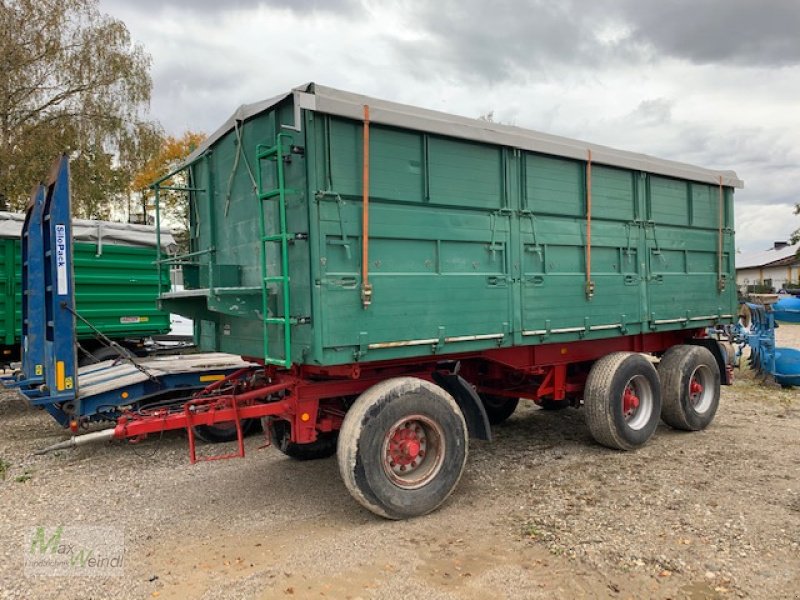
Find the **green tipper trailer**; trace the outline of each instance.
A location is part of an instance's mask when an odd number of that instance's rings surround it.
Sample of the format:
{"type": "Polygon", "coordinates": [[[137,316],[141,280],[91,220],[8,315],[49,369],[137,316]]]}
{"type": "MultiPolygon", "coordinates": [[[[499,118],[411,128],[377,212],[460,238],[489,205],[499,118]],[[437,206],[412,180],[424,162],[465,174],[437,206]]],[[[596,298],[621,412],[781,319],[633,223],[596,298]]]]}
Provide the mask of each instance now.
{"type": "MultiPolygon", "coordinates": [[[[154,228],[150,226],[79,220],[73,222],[75,234],[74,261],[77,312],[105,336],[133,349],[139,341],[150,336],[168,333],[170,329],[170,315],[156,306],[159,293],[170,289],[169,273],[159,272],[154,265],[156,257],[156,237],[154,228]]],[[[24,215],[0,211],[0,345],[5,362],[18,359],[21,330],[20,236],[24,215]]],[[[79,319],[75,328],[80,345],[87,352],[102,358],[107,357],[93,330],[79,319]]],[[[167,252],[174,241],[169,233],[163,232],[162,249],[167,252]]],[[[92,360],[86,355],[79,352],[79,359],[92,360]]]]}
{"type": "MultiPolygon", "coordinates": [[[[191,212],[191,252],[158,264],[182,263],[186,290],[161,294],[162,306],[194,319],[201,348],[239,354],[264,364],[208,389],[208,403],[174,415],[175,428],[262,416],[280,450],[297,458],[327,456],[337,449],[342,477],[354,496],[371,511],[393,518],[422,514],[438,506],[455,486],[464,464],[468,436],[490,438],[489,425],[511,416],[521,396],[549,409],[583,405],[589,429],[598,442],[617,449],[633,449],[651,438],[660,417],[673,427],[694,430],[708,426],[717,410],[720,384],[732,381],[725,330],[737,313],[734,267],[733,192],[743,184],[732,171],[716,171],[513,127],[460,117],[308,84],[260,103],[243,106],[182,165],[191,212]]],[[[141,417],[119,424],[118,437],[160,430],[165,422],[141,417]]]]}

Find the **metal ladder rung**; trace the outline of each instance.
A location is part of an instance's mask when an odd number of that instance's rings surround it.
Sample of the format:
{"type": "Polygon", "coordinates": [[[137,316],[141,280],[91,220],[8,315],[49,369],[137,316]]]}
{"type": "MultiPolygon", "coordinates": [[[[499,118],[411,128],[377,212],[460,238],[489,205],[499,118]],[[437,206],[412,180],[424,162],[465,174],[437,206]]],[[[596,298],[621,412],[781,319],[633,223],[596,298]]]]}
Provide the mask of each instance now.
{"type": "Polygon", "coordinates": [[[262,314],[268,314],[267,300],[269,283],[278,283],[281,287],[279,294],[279,304],[285,316],[281,317],[263,317],[264,363],[287,367],[291,367],[291,335],[290,326],[298,323],[297,319],[289,317],[290,303],[289,269],[287,248],[289,240],[294,238],[287,230],[286,221],[286,196],[300,193],[295,190],[285,187],[285,180],[283,155],[290,139],[289,134],[279,133],[276,137],[276,144],[268,148],[261,145],[256,147],[258,187],[257,196],[260,207],[259,216],[261,246],[260,251],[262,278],[262,314]],[[283,358],[269,356],[268,325],[280,325],[283,330],[283,358]],[[263,203],[268,200],[277,200],[278,220],[276,234],[267,234],[263,203]],[[281,275],[267,275],[267,243],[278,243],[279,261],[278,271],[281,275]],[[263,160],[269,160],[275,167],[274,189],[262,190],[262,164],[263,160]]]}
{"type": "Polygon", "coordinates": [[[259,160],[260,159],[268,158],[272,156],[277,155],[279,147],[276,145],[263,150],[259,151],[256,156],[259,160]]]}

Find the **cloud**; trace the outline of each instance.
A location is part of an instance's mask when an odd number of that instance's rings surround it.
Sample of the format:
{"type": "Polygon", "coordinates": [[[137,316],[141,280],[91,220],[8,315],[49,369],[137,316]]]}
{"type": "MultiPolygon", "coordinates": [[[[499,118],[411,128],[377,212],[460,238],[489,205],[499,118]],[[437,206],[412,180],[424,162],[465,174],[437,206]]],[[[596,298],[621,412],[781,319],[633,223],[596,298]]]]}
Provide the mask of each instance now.
{"type": "Polygon", "coordinates": [[[652,48],[657,55],[677,57],[699,64],[722,64],[778,66],[800,64],[800,11],[796,0],[705,0],[701,2],[694,0],[673,0],[666,2],[643,2],[639,0],[626,0],[618,4],[613,2],[610,7],[619,9],[618,16],[632,29],[627,41],[652,48]]]}
{"type": "Polygon", "coordinates": [[[550,2],[546,0],[499,0],[489,3],[482,0],[443,0],[436,2],[421,1],[408,3],[404,15],[406,26],[420,32],[418,39],[398,41],[398,54],[410,61],[419,61],[426,66],[419,69],[418,75],[422,80],[432,72],[440,73],[457,69],[463,78],[496,82],[520,76],[525,72],[528,76],[551,77],[558,76],[566,64],[597,65],[625,57],[628,49],[616,43],[609,31],[613,30],[613,20],[606,17],[596,6],[569,0],[550,2]]]}
{"type": "Polygon", "coordinates": [[[101,0],[101,9],[123,19],[136,39],[153,55],[154,90],[151,112],[171,134],[188,129],[212,132],[242,103],[258,101],[309,80],[382,98],[471,117],[492,111],[501,122],[713,168],[735,169],[748,187],[737,192],[737,245],[748,250],[787,236],[800,222],[790,209],[800,198],[800,122],[797,118],[797,100],[800,96],[800,6],[795,2],[728,0],[649,2],[621,0],[578,1],[502,0],[492,3],[475,0],[401,0],[389,3],[376,0],[297,0],[293,2],[236,0],[232,3],[179,0],[129,2],[101,0]]]}
{"type": "Polygon", "coordinates": [[[209,0],[138,0],[133,4],[128,0],[105,0],[101,3],[106,10],[113,13],[132,8],[136,11],[149,12],[153,11],[160,12],[174,10],[189,15],[229,12],[233,10],[250,10],[262,8],[271,9],[283,9],[299,13],[322,12],[336,12],[349,11],[359,4],[358,0],[209,0]]]}

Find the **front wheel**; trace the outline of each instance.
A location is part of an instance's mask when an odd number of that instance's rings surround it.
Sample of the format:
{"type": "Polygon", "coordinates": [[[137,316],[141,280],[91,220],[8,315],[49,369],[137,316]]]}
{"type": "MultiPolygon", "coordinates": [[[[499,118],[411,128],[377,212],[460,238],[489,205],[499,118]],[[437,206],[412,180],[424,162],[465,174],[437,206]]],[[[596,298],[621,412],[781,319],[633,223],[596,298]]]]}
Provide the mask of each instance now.
{"type": "Polygon", "coordinates": [[[593,366],[588,376],[584,392],[584,405],[588,427],[594,439],[599,443],[612,449],[629,450],[645,445],[657,428],[661,411],[661,399],[659,377],[652,363],[640,354],[625,352],[615,352],[600,359],[593,366]]]}
{"type": "Polygon", "coordinates": [[[376,514],[391,519],[402,519],[424,515],[438,508],[456,487],[465,466],[468,448],[468,433],[464,417],[454,399],[446,391],[431,383],[411,377],[401,377],[382,382],[361,394],[347,413],[339,434],[338,449],[338,464],[343,481],[351,495],[366,508],[376,514]]]}
{"type": "MultiPolygon", "coordinates": [[[[203,441],[209,443],[222,443],[234,441],[238,439],[235,422],[227,422],[214,425],[198,425],[193,428],[194,435],[203,441]]],[[[253,432],[259,422],[255,419],[241,419],[242,435],[246,436],[253,432]]]]}
{"type": "Polygon", "coordinates": [[[261,421],[265,431],[269,432],[271,441],[277,449],[290,458],[301,461],[323,459],[334,455],[337,447],[338,432],[319,432],[317,438],[313,443],[299,444],[291,441],[291,424],[285,420],[265,419],[261,421]]]}

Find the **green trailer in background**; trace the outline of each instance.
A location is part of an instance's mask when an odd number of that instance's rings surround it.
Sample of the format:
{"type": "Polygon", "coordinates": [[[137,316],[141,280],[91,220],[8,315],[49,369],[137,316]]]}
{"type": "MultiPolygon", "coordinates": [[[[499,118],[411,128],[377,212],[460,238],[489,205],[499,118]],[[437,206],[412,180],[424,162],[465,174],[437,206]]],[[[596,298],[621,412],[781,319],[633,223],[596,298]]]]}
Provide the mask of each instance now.
{"type": "MultiPolygon", "coordinates": [[[[82,220],[75,219],[73,225],[75,234],[74,251],[74,266],[77,312],[102,334],[135,352],[145,338],[169,333],[171,315],[155,306],[159,294],[170,289],[169,273],[165,271],[158,272],[155,266],[157,236],[153,226],[82,220]]],[[[0,350],[4,363],[19,359],[21,332],[21,249],[20,236],[24,219],[24,214],[0,212],[0,350]]],[[[83,362],[108,358],[117,353],[98,342],[96,331],[79,319],[75,326],[80,346],[79,359],[83,362]]],[[[168,231],[161,231],[162,252],[171,253],[176,242],[168,231]]]]}

